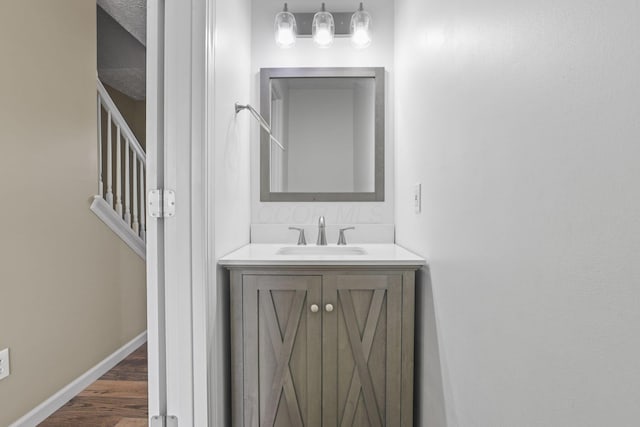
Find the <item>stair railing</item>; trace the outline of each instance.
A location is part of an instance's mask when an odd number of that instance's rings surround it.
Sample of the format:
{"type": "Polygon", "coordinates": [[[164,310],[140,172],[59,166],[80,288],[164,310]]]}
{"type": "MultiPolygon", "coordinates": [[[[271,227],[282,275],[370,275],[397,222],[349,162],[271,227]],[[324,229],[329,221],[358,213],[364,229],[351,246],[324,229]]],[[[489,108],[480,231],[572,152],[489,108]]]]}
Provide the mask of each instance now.
{"type": "Polygon", "coordinates": [[[136,242],[138,247],[146,241],[145,209],[146,201],[145,186],[146,164],[146,155],[139,142],[101,82],[97,79],[98,181],[98,194],[94,199],[92,210],[112,228],[119,227],[121,232],[113,230],[126,240],[121,233],[125,231],[136,236],[142,242],[136,242]],[[104,219],[105,215],[120,218],[123,224],[119,224],[112,218],[104,219]],[[108,205],[112,212],[106,213],[106,207],[102,201],[108,205]],[[128,230],[121,230],[125,224],[128,230]],[[101,210],[100,214],[95,210],[101,210]]]}

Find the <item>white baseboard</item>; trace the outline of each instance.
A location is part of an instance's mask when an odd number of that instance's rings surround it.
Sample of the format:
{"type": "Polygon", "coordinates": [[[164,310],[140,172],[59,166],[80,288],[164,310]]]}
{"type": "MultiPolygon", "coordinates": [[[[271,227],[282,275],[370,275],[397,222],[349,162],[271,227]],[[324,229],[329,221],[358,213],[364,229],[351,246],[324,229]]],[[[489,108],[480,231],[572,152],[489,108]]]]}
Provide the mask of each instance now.
{"type": "Polygon", "coordinates": [[[100,195],[96,195],[89,209],[97,216],[116,234],[138,255],[144,260],[146,260],[146,242],[138,236],[136,234],[129,226],[100,195]]]}
{"type": "Polygon", "coordinates": [[[35,427],[63,406],[70,400],[118,364],[139,347],[147,341],[147,332],[145,331],[133,339],[92,368],[25,415],[13,423],[8,427],[35,427]]]}

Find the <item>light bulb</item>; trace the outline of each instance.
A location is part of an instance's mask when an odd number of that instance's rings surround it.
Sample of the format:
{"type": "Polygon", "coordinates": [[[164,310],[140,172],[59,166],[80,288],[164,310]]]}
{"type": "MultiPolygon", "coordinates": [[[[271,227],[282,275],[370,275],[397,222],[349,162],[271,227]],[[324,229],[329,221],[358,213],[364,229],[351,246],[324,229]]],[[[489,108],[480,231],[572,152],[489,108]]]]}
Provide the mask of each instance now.
{"type": "Polygon", "coordinates": [[[321,48],[328,48],[333,42],[334,38],[335,26],[333,17],[331,13],[325,11],[325,5],[323,2],[322,6],[322,10],[314,15],[312,26],[312,36],[316,45],[321,48]]]}
{"type": "Polygon", "coordinates": [[[314,37],[314,42],[320,47],[327,47],[331,45],[333,41],[333,37],[329,29],[325,27],[318,28],[314,37]]]}
{"type": "Polygon", "coordinates": [[[274,31],[276,44],[282,48],[289,48],[294,46],[296,42],[297,30],[297,24],[294,15],[288,11],[287,3],[285,3],[283,11],[278,13],[275,18],[274,31]]]}
{"type": "Polygon", "coordinates": [[[282,27],[277,29],[276,36],[276,42],[279,47],[284,48],[289,48],[295,45],[296,39],[295,33],[292,28],[284,28],[282,27]]]}
{"type": "Polygon", "coordinates": [[[371,20],[369,13],[363,10],[363,3],[360,3],[359,9],[352,16],[350,25],[351,41],[355,48],[365,48],[369,46],[371,42],[370,24],[371,20]]]}
{"type": "Polygon", "coordinates": [[[361,48],[367,47],[371,42],[371,38],[369,32],[364,28],[359,28],[354,31],[352,38],[352,41],[355,46],[361,48]]]}

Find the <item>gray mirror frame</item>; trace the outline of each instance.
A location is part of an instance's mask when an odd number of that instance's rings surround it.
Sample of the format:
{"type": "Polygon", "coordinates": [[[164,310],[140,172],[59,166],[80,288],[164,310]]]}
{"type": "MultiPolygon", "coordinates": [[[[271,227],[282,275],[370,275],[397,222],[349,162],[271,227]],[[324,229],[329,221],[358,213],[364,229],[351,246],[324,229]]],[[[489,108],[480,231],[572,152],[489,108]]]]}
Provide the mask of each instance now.
{"type": "Polygon", "coordinates": [[[270,139],[268,134],[261,130],[260,145],[260,202],[381,202],[385,200],[384,188],[385,184],[385,69],[381,67],[364,67],[362,68],[261,68],[260,73],[260,107],[261,113],[268,123],[271,123],[271,105],[270,82],[271,78],[301,78],[324,77],[328,78],[351,77],[366,77],[375,79],[375,120],[374,124],[375,154],[374,166],[375,176],[374,192],[307,193],[303,192],[270,192],[270,139]]]}

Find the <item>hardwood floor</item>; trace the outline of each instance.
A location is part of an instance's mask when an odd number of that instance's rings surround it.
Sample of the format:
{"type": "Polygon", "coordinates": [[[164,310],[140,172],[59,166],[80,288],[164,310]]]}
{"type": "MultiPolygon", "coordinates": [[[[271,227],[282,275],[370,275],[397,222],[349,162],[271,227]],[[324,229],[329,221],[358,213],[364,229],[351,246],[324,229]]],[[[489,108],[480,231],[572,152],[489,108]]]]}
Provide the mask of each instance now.
{"type": "Polygon", "coordinates": [[[124,360],[79,394],[38,426],[46,427],[146,427],[148,415],[147,380],[147,347],[145,343],[124,360]]]}

